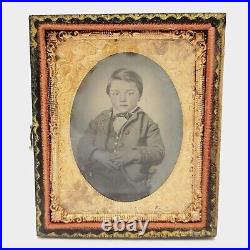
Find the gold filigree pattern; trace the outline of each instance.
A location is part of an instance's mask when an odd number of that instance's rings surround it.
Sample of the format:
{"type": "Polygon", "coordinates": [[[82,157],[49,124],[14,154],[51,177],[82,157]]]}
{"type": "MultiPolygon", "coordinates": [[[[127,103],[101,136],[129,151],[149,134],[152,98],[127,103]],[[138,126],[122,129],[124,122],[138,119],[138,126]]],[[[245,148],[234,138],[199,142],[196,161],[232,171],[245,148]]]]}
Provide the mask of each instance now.
{"type": "MultiPolygon", "coordinates": [[[[64,57],[69,56],[64,50],[65,55],[62,54],[62,50],[59,46],[70,39],[79,43],[84,42],[84,46],[88,45],[87,53],[84,57],[97,57],[99,44],[95,45],[92,41],[96,38],[110,40],[122,38],[146,39],[150,40],[152,46],[156,45],[151,38],[155,36],[154,32],[141,34],[137,33],[125,32],[121,34],[110,33],[107,39],[107,34],[101,34],[95,35],[91,34],[83,34],[73,31],[66,32],[66,31],[57,32],[53,31],[48,33],[47,49],[51,91],[51,104],[50,115],[51,117],[50,130],[52,145],[51,171],[52,189],[51,203],[55,205],[51,208],[52,213],[51,217],[53,222],[55,217],[58,222],[58,209],[52,209],[54,206],[58,208],[59,205],[54,203],[59,202],[55,194],[59,192],[60,186],[60,177],[62,173],[61,163],[57,164],[58,150],[55,145],[60,145],[60,140],[58,140],[58,125],[60,121],[57,110],[58,102],[56,98],[57,94],[64,94],[58,90],[63,87],[64,92],[75,93],[76,86],[70,85],[65,91],[65,84],[63,85],[62,81],[70,81],[68,77],[73,74],[72,71],[76,70],[77,64],[71,66],[64,57]],[[67,74],[63,76],[59,73],[61,67],[68,67],[67,74]],[[58,165],[59,169],[55,171],[58,165]]],[[[195,51],[195,64],[196,77],[193,91],[194,115],[193,150],[191,162],[190,166],[193,178],[192,184],[193,188],[193,196],[192,201],[183,212],[177,212],[165,213],[161,210],[161,216],[159,216],[159,212],[150,214],[146,214],[154,221],[163,219],[170,222],[177,222],[199,221],[201,214],[201,196],[195,193],[201,193],[201,171],[202,151],[201,147],[202,143],[203,127],[202,121],[203,113],[203,102],[204,68],[206,61],[206,46],[204,33],[191,31],[171,31],[163,34],[158,33],[157,38],[163,41],[180,40],[188,41],[192,46],[195,51]]],[[[90,214],[84,215],[80,213],[74,213],[66,212],[61,206],[61,222],[81,222],[91,220],[99,220],[105,214],[90,214]]],[[[123,47],[122,51],[132,51],[136,52],[137,46],[131,45],[127,49],[123,47]]],[[[122,213],[121,216],[125,219],[131,218],[131,214],[122,213]]],[[[135,215],[139,218],[145,218],[145,215],[138,213],[135,215]]],[[[165,51],[158,46],[158,52],[162,54],[159,50],[165,51]]],[[[101,44],[101,47],[107,46],[107,44],[101,44]]],[[[111,217],[115,214],[110,214],[111,217]]]]}

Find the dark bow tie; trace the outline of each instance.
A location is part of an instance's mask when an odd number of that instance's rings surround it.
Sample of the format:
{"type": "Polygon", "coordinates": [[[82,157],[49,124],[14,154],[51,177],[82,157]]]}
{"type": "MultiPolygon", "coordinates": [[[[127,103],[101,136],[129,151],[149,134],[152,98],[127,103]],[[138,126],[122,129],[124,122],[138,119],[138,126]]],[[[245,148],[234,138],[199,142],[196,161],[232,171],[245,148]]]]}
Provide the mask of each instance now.
{"type": "Polygon", "coordinates": [[[132,113],[126,112],[122,113],[119,113],[114,116],[114,119],[119,117],[123,117],[127,119],[128,120],[132,115],[132,113]]]}

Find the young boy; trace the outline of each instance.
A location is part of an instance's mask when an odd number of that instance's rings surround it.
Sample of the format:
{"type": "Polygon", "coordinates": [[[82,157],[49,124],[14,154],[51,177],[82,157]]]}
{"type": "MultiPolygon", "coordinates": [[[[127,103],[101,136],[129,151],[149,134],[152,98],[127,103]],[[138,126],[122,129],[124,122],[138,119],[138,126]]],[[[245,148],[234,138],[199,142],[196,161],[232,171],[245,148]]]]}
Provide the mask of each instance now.
{"type": "Polygon", "coordinates": [[[149,175],[150,177],[149,169],[151,166],[160,164],[164,158],[165,150],[160,134],[159,126],[138,106],[143,90],[143,83],[141,77],[134,71],[122,68],[113,72],[107,85],[106,92],[110,98],[112,108],[104,111],[91,121],[84,135],[79,142],[78,151],[79,158],[78,164],[82,173],[89,182],[98,192],[111,199],[121,201],[132,201],[148,196],[150,190],[149,175]]]}

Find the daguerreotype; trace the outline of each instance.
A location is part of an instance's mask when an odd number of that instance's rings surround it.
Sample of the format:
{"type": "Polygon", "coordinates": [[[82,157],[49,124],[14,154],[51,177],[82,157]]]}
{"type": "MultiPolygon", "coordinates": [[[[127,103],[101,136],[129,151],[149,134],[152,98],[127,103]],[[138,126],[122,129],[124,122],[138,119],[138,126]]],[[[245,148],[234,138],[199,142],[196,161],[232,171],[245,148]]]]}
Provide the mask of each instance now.
{"type": "Polygon", "coordinates": [[[216,236],[217,228],[218,171],[222,81],[224,42],[225,14],[216,13],[212,14],[140,14],[92,15],[30,16],[30,29],[33,113],[32,136],[35,158],[36,203],[37,214],[37,234],[41,237],[96,238],[200,238],[216,236]]]}

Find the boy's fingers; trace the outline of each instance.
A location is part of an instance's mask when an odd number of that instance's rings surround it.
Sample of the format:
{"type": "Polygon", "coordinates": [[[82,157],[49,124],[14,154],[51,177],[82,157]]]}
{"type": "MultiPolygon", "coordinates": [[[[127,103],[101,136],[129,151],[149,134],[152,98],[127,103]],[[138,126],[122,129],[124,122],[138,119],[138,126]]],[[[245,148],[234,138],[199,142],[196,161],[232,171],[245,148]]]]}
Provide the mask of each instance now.
{"type": "Polygon", "coordinates": [[[110,158],[111,160],[120,159],[121,157],[122,156],[118,153],[119,154],[115,153],[113,154],[112,154],[110,158]]]}
{"type": "Polygon", "coordinates": [[[120,152],[115,152],[111,153],[111,156],[115,156],[120,155],[120,152]]]}
{"type": "Polygon", "coordinates": [[[122,161],[113,161],[112,163],[118,168],[119,167],[122,165],[122,161]]]}
{"type": "Polygon", "coordinates": [[[112,154],[121,155],[124,151],[123,150],[119,150],[115,152],[112,154]]]}
{"type": "Polygon", "coordinates": [[[109,168],[111,169],[115,169],[113,168],[117,169],[118,166],[119,168],[119,164],[116,163],[109,160],[110,161],[107,161],[105,165],[109,168]]]}

